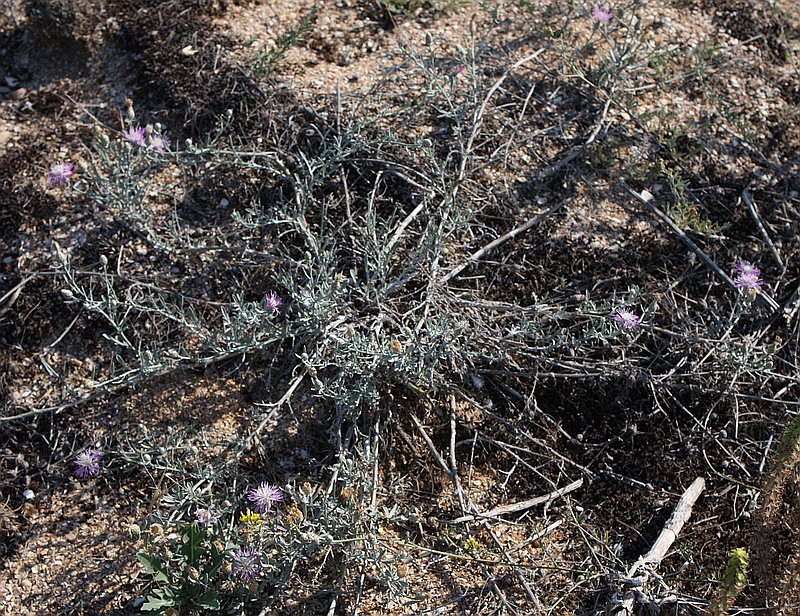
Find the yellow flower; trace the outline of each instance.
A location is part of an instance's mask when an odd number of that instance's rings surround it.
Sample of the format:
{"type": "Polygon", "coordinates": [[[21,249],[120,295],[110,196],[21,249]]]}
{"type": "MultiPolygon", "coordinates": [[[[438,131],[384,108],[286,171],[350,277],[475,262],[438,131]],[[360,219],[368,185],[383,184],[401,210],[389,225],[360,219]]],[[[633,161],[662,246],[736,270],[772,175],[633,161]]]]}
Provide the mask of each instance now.
{"type": "Polygon", "coordinates": [[[248,508],[246,511],[241,514],[239,519],[240,523],[245,524],[249,526],[256,526],[262,524],[264,520],[261,520],[261,514],[252,511],[248,508]]]}

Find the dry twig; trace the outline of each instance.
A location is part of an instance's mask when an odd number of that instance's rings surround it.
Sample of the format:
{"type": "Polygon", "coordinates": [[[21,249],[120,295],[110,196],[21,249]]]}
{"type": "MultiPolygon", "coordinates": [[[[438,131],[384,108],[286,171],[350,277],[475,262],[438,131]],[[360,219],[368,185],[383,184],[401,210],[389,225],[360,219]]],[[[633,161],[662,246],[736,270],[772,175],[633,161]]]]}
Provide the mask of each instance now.
{"type": "Polygon", "coordinates": [[[762,222],[754,201],[753,201],[748,189],[745,189],[742,194],[742,198],[746,205],[760,233],[764,239],[773,257],[781,271],[783,273],[786,269],[775,246],[765,228],[762,222]]]}
{"type": "Polygon", "coordinates": [[[547,503],[563,496],[579,488],[583,485],[583,479],[579,479],[564,487],[544,495],[523,501],[494,508],[487,512],[474,515],[468,515],[460,517],[450,523],[459,523],[482,518],[495,518],[499,516],[524,510],[535,506],[539,504],[547,503]]]}
{"type": "Polygon", "coordinates": [[[680,498],[672,514],[664,526],[661,532],[649,551],[635,562],[628,571],[627,577],[632,578],[639,569],[648,564],[654,568],[659,565],[674,542],[691,515],[693,506],[705,488],[705,480],[698,476],[680,498]]]}

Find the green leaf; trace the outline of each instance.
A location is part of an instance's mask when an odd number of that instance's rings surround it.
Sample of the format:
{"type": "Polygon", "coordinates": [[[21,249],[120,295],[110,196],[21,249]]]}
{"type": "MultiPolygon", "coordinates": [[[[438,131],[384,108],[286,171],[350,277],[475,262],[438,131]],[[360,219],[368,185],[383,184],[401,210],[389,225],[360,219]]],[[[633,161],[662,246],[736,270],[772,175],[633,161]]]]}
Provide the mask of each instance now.
{"type": "Polygon", "coordinates": [[[138,552],[137,557],[146,572],[154,575],[155,580],[161,582],[171,582],[171,577],[168,570],[161,559],[144,552],[138,552]]]}
{"type": "Polygon", "coordinates": [[[206,549],[201,546],[202,541],[206,538],[206,531],[199,529],[195,524],[185,524],[179,530],[183,542],[178,551],[182,555],[186,557],[188,564],[195,566],[198,562],[200,556],[205,553],[206,549]]]}
{"type": "Polygon", "coordinates": [[[179,602],[176,597],[165,591],[161,590],[156,590],[153,594],[147,597],[147,601],[142,605],[141,610],[144,611],[160,611],[168,607],[172,607],[179,604],[179,602]]]}

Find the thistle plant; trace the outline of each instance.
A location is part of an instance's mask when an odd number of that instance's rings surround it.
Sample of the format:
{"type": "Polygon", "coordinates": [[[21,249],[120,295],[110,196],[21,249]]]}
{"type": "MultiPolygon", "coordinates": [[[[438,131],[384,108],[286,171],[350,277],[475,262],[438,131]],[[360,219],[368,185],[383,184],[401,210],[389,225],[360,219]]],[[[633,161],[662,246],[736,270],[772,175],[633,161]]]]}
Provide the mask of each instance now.
{"type": "MultiPolygon", "coordinates": [[[[98,122],[94,126],[94,150],[89,162],[79,161],[79,173],[72,187],[76,193],[87,198],[103,211],[154,247],[169,248],[170,240],[180,234],[171,226],[167,228],[168,234],[159,233],[156,229],[158,225],[150,208],[152,180],[156,172],[165,166],[170,141],[160,124],[137,125],[132,101],[128,99],[123,117],[126,126],[126,130],[115,130],[98,122]]],[[[62,168],[59,183],[66,181],[66,171],[62,168]]],[[[51,184],[53,176],[51,169],[51,184]]]]}
{"type": "Polygon", "coordinates": [[[761,277],[761,270],[748,261],[740,260],[734,264],[734,270],[736,273],[734,280],[734,285],[738,288],[746,292],[751,296],[755,296],[763,284],[761,277]]]}
{"type": "Polygon", "coordinates": [[[103,453],[94,449],[87,449],[77,455],[74,461],[76,467],[74,472],[77,477],[84,479],[98,475],[100,471],[100,462],[103,457],[103,453]]]}
{"type": "MultiPolygon", "coordinates": [[[[533,229],[527,209],[537,203],[516,196],[530,171],[508,162],[515,147],[532,138],[518,132],[539,80],[551,79],[556,92],[569,80],[581,82],[610,110],[635,64],[647,57],[625,7],[597,5],[580,13],[591,31],[587,45],[599,43],[606,54],[595,67],[576,64],[569,79],[540,66],[511,85],[508,77],[539,56],[512,59],[493,56],[475,28],[451,56],[444,56],[431,35],[422,54],[407,51],[404,77],[417,80],[417,94],[396,103],[377,86],[372,98],[385,108],[377,117],[359,108],[296,112],[289,122],[275,120],[251,149],[238,145],[224,133],[236,118],[232,111],[220,118],[220,130],[199,145],[171,146],[162,126],[139,123],[131,105],[124,111],[124,131],[98,127],[90,161],[74,169],[51,169],[48,181],[88,198],[151,250],[153,277],[136,274],[142,262],[132,251],[120,251],[115,264],[105,256],[83,261],[69,247],[53,246],[65,301],[97,319],[106,355],[89,382],[62,378],[70,396],[117,391],[144,379],[217,364],[262,371],[264,364],[293,380],[285,396],[253,405],[257,428],[216,445],[225,453],[210,461],[199,457],[203,437],[173,429],[157,443],[146,434],[121,445],[115,456],[131,469],[146,469],[169,475],[168,487],[154,496],[139,558],[156,585],[143,607],[148,611],[241,609],[250,602],[264,604],[286,591],[299,567],[320,572],[317,579],[333,594],[372,574],[393,598],[409,592],[394,566],[401,553],[381,536],[383,525],[395,518],[378,508],[381,429],[392,429],[409,418],[397,400],[410,392],[436,412],[436,401],[496,379],[496,388],[517,391],[503,381],[526,377],[588,379],[633,371],[655,391],[669,390],[674,371],[686,361],[722,378],[768,372],[773,349],[747,330],[754,298],[763,286],[760,269],[745,260],[734,264],[736,290],[710,290],[732,304],[728,314],[679,307],[658,293],[680,285],[657,280],[644,290],[620,278],[583,282],[587,287],[498,300],[504,282],[492,282],[507,261],[486,258],[497,246],[533,229]],[[276,485],[241,471],[271,412],[280,409],[303,382],[326,427],[327,445],[316,485],[298,478],[276,485]],[[155,177],[169,168],[191,185],[201,174],[221,171],[259,182],[259,191],[221,221],[187,232],[175,223],[176,215],[151,207],[155,177]],[[480,174],[493,169],[501,176],[526,175],[515,190],[488,187],[480,174]],[[162,269],[177,263],[189,273],[184,277],[162,269]],[[531,89],[525,98],[513,94],[520,83],[531,89]]],[[[260,62],[267,74],[312,23],[312,16],[260,62]]],[[[521,455],[542,442],[507,422],[520,467],[533,468],[521,455]]],[[[100,451],[87,450],[74,460],[82,479],[99,473],[100,451]]],[[[459,494],[456,429],[467,425],[453,410],[450,476],[459,494]]],[[[602,118],[566,160],[602,137],[602,118]]],[[[472,537],[452,543],[459,552],[477,553],[481,545],[472,537]]],[[[535,398],[517,394],[525,414],[535,408],[535,398]]],[[[528,277],[533,270],[514,263],[528,277]]]]}
{"type": "MultiPolygon", "coordinates": [[[[288,573],[302,563],[308,566],[332,558],[342,567],[360,567],[377,573],[391,596],[400,596],[408,590],[392,566],[394,559],[374,533],[378,520],[377,512],[360,510],[353,499],[333,495],[307,484],[300,487],[289,485],[286,492],[263,482],[245,495],[255,508],[236,509],[227,502],[195,508],[192,521],[174,521],[172,516],[154,521],[140,531],[143,547],[137,556],[145,572],[152,575],[156,586],[142,606],[142,610],[162,613],[171,608],[222,610],[239,609],[251,602],[263,603],[267,597],[280,592],[288,581],[288,573]]],[[[364,481],[363,476],[355,477],[356,466],[344,459],[339,462],[341,482],[364,481]]]]}
{"type": "Polygon", "coordinates": [[[74,175],[74,164],[66,162],[64,163],[56,163],[51,166],[48,175],[48,181],[51,186],[59,186],[69,181],[74,175]]]}

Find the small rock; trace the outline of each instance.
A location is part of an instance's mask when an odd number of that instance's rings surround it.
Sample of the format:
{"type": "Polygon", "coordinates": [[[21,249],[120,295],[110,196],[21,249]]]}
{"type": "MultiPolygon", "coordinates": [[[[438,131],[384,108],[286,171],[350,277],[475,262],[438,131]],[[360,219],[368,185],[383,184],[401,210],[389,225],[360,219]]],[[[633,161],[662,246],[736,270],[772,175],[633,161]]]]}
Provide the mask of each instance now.
{"type": "Polygon", "coordinates": [[[27,95],[27,90],[23,87],[21,87],[16,89],[11,92],[11,98],[18,101],[23,99],[27,95]]]}

